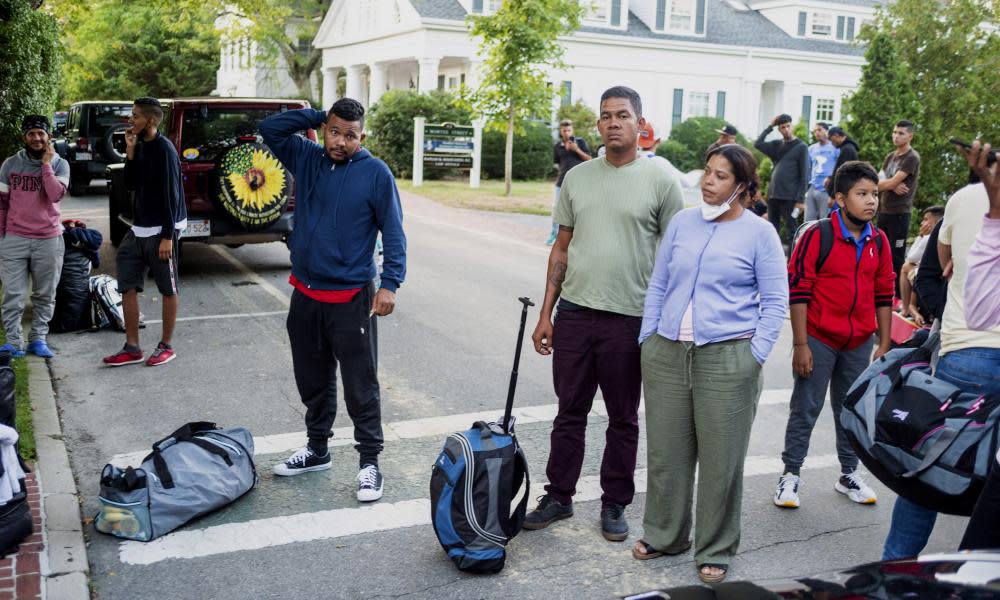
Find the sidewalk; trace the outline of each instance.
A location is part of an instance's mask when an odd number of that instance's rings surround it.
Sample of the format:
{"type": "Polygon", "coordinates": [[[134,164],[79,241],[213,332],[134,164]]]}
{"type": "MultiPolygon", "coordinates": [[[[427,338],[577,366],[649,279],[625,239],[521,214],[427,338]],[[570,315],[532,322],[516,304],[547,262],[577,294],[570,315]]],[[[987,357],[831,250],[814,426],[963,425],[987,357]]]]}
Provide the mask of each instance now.
{"type": "Polygon", "coordinates": [[[55,600],[90,600],[88,581],[89,567],[83,535],[78,495],[62,433],[50,372],[44,359],[31,356],[29,360],[29,385],[36,439],[37,461],[29,478],[29,499],[36,532],[24,542],[11,563],[9,573],[6,564],[10,559],[0,562],[0,600],[7,598],[39,598],[55,600]]]}

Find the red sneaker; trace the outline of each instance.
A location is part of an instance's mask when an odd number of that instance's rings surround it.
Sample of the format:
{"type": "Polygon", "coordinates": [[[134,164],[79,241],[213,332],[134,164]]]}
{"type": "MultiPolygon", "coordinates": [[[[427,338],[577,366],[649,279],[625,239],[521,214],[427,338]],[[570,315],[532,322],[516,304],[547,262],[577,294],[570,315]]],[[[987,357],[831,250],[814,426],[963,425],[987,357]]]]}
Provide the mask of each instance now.
{"type": "Polygon", "coordinates": [[[108,366],[113,367],[139,363],[143,362],[144,357],[142,351],[131,352],[124,347],[120,351],[115,354],[103,358],[103,363],[108,366]]]}
{"type": "Polygon", "coordinates": [[[158,366],[166,363],[176,358],[176,355],[172,348],[160,342],[149,358],[146,362],[146,366],[158,366]]]}

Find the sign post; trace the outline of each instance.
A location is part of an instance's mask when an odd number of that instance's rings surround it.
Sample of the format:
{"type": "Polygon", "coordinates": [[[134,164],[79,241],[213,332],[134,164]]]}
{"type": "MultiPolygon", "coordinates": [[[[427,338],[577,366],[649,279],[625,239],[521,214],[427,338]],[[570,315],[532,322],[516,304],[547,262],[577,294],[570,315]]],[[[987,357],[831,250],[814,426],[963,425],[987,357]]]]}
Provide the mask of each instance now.
{"type": "Polygon", "coordinates": [[[423,178],[424,154],[424,139],[425,117],[419,116],[414,118],[414,141],[413,154],[412,177],[412,183],[414,187],[418,187],[422,186],[423,178]]]}
{"type": "Polygon", "coordinates": [[[453,123],[427,124],[424,117],[414,117],[413,187],[422,186],[424,169],[453,169],[468,170],[470,175],[470,187],[478,188],[480,183],[481,161],[482,124],[478,122],[474,125],[457,125],[453,123]]]}

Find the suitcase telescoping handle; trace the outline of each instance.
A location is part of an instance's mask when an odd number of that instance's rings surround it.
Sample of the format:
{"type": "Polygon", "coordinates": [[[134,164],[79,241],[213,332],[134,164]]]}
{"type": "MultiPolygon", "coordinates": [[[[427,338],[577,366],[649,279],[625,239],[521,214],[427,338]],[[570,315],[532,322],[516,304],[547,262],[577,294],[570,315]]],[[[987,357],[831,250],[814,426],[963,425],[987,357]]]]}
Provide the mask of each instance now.
{"type": "Polygon", "coordinates": [[[519,300],[522,304],[522,309],[520,319],[520,324],[515,353],[514,362],[510,380],[508,393],[503,420],[503,428],[505,433],[510,434],[510,423],[518,373],[519,363],[525,330],[528,307],[535,305],[528,297],[520,297],[519,300]]]}

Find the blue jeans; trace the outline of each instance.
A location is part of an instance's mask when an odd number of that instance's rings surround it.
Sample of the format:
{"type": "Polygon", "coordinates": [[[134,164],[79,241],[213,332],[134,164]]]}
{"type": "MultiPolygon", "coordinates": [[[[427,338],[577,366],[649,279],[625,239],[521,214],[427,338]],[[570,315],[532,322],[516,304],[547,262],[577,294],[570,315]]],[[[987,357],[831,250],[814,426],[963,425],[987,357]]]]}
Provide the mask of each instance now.
{"type": "MultiPolygon", "coordinates": [[[[958,387],[964,392],[980,394],[1000,394],[1000,348],[970,348],[951,352],[941,356],[936,369],[935,376],[958,387]]],[[[932,532],[936,519],[937,513],[909,501],[901,497],[897,497],[893,510],[891,525],[884,547],[882,560],[891,560],[916,556],[923,550],[932,532]]]]}

